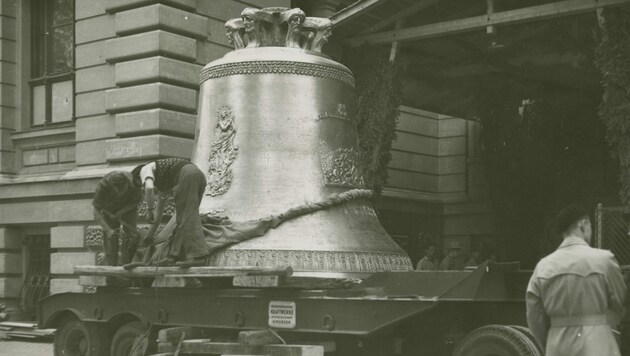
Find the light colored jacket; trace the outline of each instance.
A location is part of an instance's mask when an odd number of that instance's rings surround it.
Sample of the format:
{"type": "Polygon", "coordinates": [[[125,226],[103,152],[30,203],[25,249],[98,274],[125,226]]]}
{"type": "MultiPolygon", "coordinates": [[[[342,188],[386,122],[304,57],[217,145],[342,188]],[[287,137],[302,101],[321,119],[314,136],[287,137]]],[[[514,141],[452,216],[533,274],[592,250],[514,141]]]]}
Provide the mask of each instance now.
{"type": "Polygon", "coordinates": [[[425,256],[417,263],[416,270],[428,270],[433,271],[437,269],[437,263],[432,260],[431,260],[426,256],[425,256]]]}
{"type": "Polygon", "coordinates": [[[546,356],[598,356],[621,355],[612,330],[619,322],[623,313],[623,305],[626,288],[619,266],[611,252],[590,247],[582,238],[571,236],[566,238],[555,252],[544,258],[538,263],[530,280],[526,293],[527,319],[530,330],[546,351],[546,356]]]}

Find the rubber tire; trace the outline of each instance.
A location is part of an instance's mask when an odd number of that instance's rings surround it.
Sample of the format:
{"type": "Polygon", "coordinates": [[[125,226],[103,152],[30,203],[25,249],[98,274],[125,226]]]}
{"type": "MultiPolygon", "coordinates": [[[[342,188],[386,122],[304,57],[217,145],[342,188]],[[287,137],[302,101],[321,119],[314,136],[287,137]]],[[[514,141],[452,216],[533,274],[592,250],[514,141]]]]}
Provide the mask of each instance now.
{"type": "MultiPolygon", "coordinates": [[[[145,325],[139,321],[133,321],[123,325],[113,334],[110,350],[110,355],[129,355],[135,342],[137,337],[145,335],[147,330],[145,325]]],[[[145,352],[139,354],[145,355],[150,345],[151,333],[141,342],[145,344],[139,347],[143,347],[145,352]]]]}
{"type": "Polygon", "coordinates": [[[535,344],[523,333],[511,327],[500,325],[488,325],[474,330],[467,335],[457,344],[453,356],[541,356],[535,344]]]}
{"type": "Polygon", "coordinates": [[[508,326],[520,332],[526,336],[537,349],[540,355],[543,356],[545,352],[544,351],[542,347],[537,341],[531,331],[526,327],[518,325],[512,325],[508,326]]]}
{"type": "Polygon", "coordinates": [[[54,356],[105,356],[109,355],[109,335],[106,328],[97,324],[83,322],[73,317],[63,320],[57,329],[54,341],[54,356]]]}

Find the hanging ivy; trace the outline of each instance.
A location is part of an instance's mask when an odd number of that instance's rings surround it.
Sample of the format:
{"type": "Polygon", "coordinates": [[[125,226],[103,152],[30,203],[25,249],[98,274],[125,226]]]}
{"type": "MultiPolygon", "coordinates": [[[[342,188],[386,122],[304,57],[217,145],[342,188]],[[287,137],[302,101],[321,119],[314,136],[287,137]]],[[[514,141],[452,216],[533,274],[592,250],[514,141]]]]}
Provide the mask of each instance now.
{"type": "Polygon", "coordinates": [[[599,108],[599,117],[604,122],[606,129],[606,138],[613,156],[618,159],[620,167],[619,179],[621,184],[619,195],[624,204],[630,204],[630,17],[626,12],[612,11],[605,11],[599,21],[599,26],[595,32],[596,47],[595,52],[595,64],[601,74],[604,91],[599,108]]]}
{"type": "Polygon", "coordinates": [[[374,190],[377,196],[381,194],[382,188],[388,179],[387,166],[391,159],[390,149],[393,141],[396,137],[395,131],[399,114],[398,109],[401,104],[401,79],[406,65],[397,62],[389,62],[389,50],[365,46],[352,52],[345,61],[354,74],[356,82],[357,108],[357,127],[358,131],[361,165],[364,171],[364,176],[367,186],[374,190]]]}

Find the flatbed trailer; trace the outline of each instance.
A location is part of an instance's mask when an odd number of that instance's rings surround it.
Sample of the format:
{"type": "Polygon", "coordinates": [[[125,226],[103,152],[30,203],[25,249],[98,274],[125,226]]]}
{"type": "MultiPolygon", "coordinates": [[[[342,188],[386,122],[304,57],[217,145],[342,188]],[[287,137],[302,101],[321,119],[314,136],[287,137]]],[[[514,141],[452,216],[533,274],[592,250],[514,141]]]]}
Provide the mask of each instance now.
{"type": "MultiPolygon", "coordinates": [[[[362,279],[293,276],[290,268],[268,269],[228,269],[205,267],[187,269],[147,267],[125,272],[121,267],[77,267],[78,273],[99,276],[129,276],[147,287],[119,287],[99,286],[94,293],[62,293],[45,298],[39,304],[38,322],[41,328],[58,328],[55,341],[56,355],[123,355],[144,353],[130,353],[142,338],[148,354],[174,350],[156,342],[160,331],[175,327],[188,327],[197,330],[182,339],[190,339],[193,333],[204,338],[179,343],[177,354],[211,354],[217,345],[235,345],[241,331],[268,330],[288,345],[321,345],[321,355],[372,355],[484,355],[491,351],[498,355],[542,355],[525,327],[524,294],[530,272],[506,269],[504,265],[489,265],[485,263],[471,271],[399,272],[374,273],[362,279]]],[[[275,355],[313,354],[304,351],[283,353],[276,350],[275,355]]],[[[253,352],[251,348],[243,347],[230,350],[253,352]]]]}

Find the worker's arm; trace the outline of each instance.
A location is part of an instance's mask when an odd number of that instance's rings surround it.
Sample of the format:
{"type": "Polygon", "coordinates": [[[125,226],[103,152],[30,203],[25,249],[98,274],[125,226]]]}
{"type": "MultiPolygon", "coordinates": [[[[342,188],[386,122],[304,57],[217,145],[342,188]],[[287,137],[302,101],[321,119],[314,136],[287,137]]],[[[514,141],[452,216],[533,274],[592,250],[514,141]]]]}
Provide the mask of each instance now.
{"type": "Polygon", "coordinates": [[[153,178],[150,177],[145,180],[144,185],[144,189],[147,206],[146,219],[151,223],[153,223],[155,219],[154,210],[156,209],[155,194],[153,182],[153,178]]]}
{"type": "Polygon", "coordinates": [[[114,234],[116,232],[112,228],[107,222],[101,210],[96,207],[95,207],[93,212],[95,221],[103,228],[103,232],[106,236],[110,236],[114,234]]]}
{"type": "Polygon", "coordinates": [[[539,292],[539,283],[535,271],[534,274],[530,280],[527,290],[526,297],[526,312],[528,327],[541,347],[545,349],[548,331],[550,326],[550,321],[545,311],[539,292]]]}

